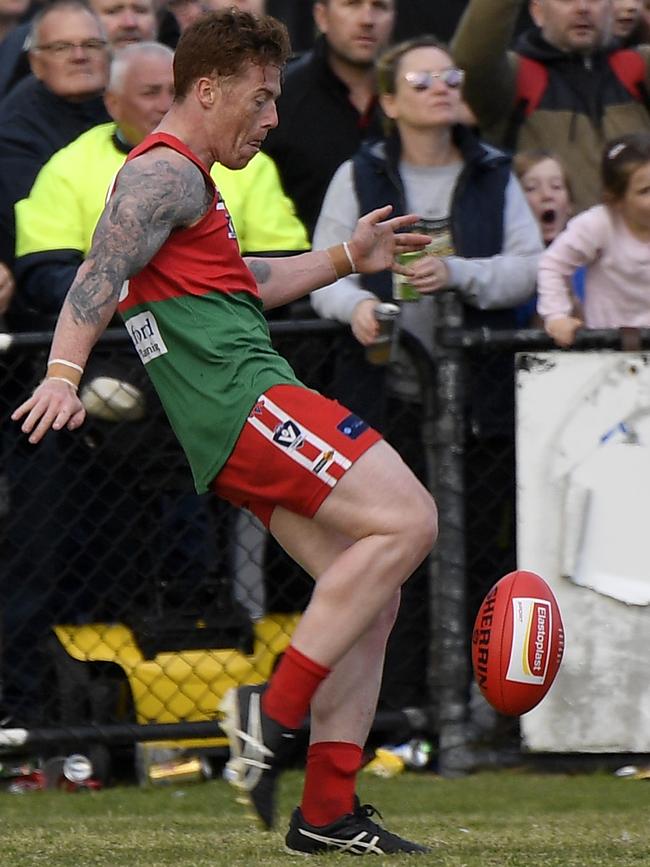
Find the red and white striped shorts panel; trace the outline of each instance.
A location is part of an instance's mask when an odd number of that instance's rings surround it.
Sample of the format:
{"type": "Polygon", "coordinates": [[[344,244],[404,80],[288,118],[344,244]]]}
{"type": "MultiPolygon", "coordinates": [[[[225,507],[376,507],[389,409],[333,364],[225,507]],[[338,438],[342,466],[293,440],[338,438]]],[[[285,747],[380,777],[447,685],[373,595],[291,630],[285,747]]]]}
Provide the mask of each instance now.
{"type": "Polygon", "coordinates": [[[271,388],[257,400],[249,415],[231,455],[212,486],[218,495],[253,512],[268,526],[274,507],[279,505],[310,518],[354,461],[381,437],[377,432],[340,404],[304,387],[289,385],[279,385],[271,388]]]}

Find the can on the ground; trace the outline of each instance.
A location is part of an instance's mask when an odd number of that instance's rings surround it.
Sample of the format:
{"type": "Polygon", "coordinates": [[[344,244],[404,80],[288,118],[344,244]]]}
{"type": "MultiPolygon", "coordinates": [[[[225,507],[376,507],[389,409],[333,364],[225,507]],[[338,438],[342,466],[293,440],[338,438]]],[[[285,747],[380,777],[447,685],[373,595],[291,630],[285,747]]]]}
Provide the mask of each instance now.
{"type": "Polygon", "coordinates": [[[176,784],[200,782],[211,778],[211,768],[207,758],[194,756],[181,759],[174,759],[149,765],[148,772],[149,782],[154,785],[176,784]]]}
{"type": "Polygon", "coordinates": [[[63,778],[73,785],[83,784],[92,777],[93,771],[93,766],[91,760],[85,755],[76,753],[66,757],[62,766],[62,772],[63,778]]]}

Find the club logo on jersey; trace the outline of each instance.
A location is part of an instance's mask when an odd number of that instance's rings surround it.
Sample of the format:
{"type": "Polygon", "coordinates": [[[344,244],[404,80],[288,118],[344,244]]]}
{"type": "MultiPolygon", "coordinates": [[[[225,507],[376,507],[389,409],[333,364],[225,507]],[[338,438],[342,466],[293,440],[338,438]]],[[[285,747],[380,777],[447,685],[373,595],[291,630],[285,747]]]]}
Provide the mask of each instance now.
{"type": "Polygon", "coordinates": [[[288,420],[275,427],[273,435],[273,441],[287,449],[292,450],[300,449],[304,442],[304,436],[299,427],[292,420],[288,420]]]}
{"type": "Polygon", "coordinates": [[[143,363],[146,364],[152,360],[169,352],[161,335],[154,315],[149,311],[145,311],[130,318],[127,323],[127,328],[136,349],[143,363]]]}

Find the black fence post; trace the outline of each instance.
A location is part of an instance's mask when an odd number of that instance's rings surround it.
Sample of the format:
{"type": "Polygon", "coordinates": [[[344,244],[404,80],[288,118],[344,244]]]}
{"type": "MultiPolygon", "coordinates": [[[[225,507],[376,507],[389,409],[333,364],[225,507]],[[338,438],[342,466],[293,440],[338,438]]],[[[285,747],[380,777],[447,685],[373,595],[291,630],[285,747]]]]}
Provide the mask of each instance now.
{"type": "MultiPolygon", "coordinates": [[[[462,775],[471,765],[471,751],[467,744],[466,729],[469,638],[466,633],[466,561],[464,459],[464,354],[462,348],[442,348],[436,345],[437,379],[437,415],[435,423],[434,474],[434,492],[439,512],[439,536],[434,558],[431,623],[430,690],[435,706],[439,739],[439,774],[448,777],[462,775]]],[[[440,328],[463,327],[462,304],[454,291],[436,294],[436,323],[440,328]]]]}

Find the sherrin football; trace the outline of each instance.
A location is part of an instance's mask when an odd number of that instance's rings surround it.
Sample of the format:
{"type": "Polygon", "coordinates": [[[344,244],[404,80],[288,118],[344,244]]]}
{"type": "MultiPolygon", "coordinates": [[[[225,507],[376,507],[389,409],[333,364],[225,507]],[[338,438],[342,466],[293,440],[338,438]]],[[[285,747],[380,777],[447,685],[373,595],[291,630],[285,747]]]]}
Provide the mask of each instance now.
{"type": "Polygon", "coordinates": [[[482,693],[488,702],[502,714],[516,716],[528,712],[542,700],[549,690],[558,672],[564,649],[564,630],[558,605],[550,586],[538,575],[530,571],[519,570],[507,574],[496,583],[486,596],[476,617],[472,639],[472,659],[475,678],[482,693]]]}

